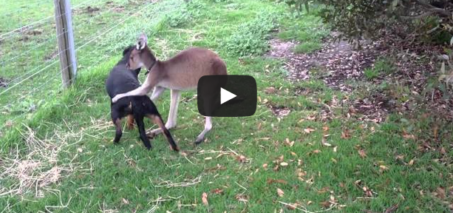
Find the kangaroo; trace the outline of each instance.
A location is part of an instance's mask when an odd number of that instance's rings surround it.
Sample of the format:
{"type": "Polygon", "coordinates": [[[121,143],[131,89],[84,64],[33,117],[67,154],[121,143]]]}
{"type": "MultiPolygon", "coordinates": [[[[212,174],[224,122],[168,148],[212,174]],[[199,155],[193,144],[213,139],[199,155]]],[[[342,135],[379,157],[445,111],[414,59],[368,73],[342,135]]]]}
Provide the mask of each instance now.
{"type": "MultiPolygon", "coordinates": [[[[227,70],[226,65],[222,59],[215,53],[207,49],[193,47],[182,51],[173,57],[165,61],[159,61],[154,55],[148,46],[146,35],[142,34],[138,39],[135,49],[133,49],[130,55],[127,67],[132,70],[142,67],[146,69],[149,73],[146,78],[144,83],[138,88],[126,93],[116,95],[111,101],[115,102],[122,98],[129,96],[135,96],[146,95],[153,87],[154,89],[150,99],[154,101],[160,96],[165,89],[171,89],[171,99],[169,116],[165,126],[168,129],[175,127],[177,122],[177,112],[180,95],[180,91],[187,90],[192,90],[197,88],[198,81],[202,76],[209,75],[227,75],[227,70]]],[[[204,140],[205,136],[212,128],[212,117],[205,116],[205,129],[196,137],[195,144],[199,144],[204,140]]],[[[159,129],[151,130],[151,134],[158,134],[162,131],[159,129]]]]}
{"type": "MultiPolygon", "coordinates": [[[[143,120],[145,116],[149,118],[161,128],[171,147],[175,151],[179,151],[179,150],[169,131],[165,127],[162,119],[156,107],[149,97],[145,95],[141,96],[137,96],[125,98],[115,103],[111,103],[111,118],[116,128],[116,132],[114,140],[114,143],[118,143],[122,135],[121,119],[127,115],[128,115],[128,121],[127,123],[129,128],[133,128],[133,121],[135,120],[139,129],[140,137],[145,146],[148,150],[151,149],[151,144],[146,134],[143,120]]],[[[133,45],[123,51],[123,57],[111,71],[105,83],[107,92],[110,98],[118,94],[133,90],[139,87],[138,75],[140,71],[141,67],[130,70],[125,66],[134,47],[133,45]]]]}

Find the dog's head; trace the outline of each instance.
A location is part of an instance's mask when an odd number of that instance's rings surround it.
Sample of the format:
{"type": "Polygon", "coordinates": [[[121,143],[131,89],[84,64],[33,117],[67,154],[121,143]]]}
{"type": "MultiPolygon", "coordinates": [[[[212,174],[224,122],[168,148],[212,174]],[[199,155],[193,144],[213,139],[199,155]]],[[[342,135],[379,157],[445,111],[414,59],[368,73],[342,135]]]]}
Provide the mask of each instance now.
{"type": "Polygon", "coordinates": [[[133,50],[135,49],[135,45],[132,45],[128,47],[123,50],[123,57],[121,61],[126,63],[127,68],[137,76],[138,76],[141,70],[141,67],[139,67],[135,69],[130,69],[127,65],[127,63],[133,50]]]}

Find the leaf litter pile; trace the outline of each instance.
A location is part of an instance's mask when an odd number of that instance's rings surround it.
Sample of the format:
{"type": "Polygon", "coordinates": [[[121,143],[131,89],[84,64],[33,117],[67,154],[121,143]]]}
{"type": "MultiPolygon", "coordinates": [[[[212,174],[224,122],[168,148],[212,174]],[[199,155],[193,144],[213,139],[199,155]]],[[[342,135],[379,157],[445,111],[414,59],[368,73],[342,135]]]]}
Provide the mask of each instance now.
{"type": "MultiPolygon", "coordinates": [[[[449,121],[453,121],[453,101],[450,92],[446,91],[437,85],[430,85],[430,79],[438,79],[438,69],[440,62],[434,56],[439,55],[443,52],[438,47],[422,46],[413,48],[402,42],[389,43],[384,37],[374,42],[363,40],[359,49],[345,41],[335,39],[338,34],[332,33],[330,38],[324,40],[322,49],[311,53],[304,54],[293,53],[297,42],[274,39],[269,41],[272,50],[266,56],[285,60],[284,67],[289,73],[288,78],[296,82],[314,79],[322,80],[332,89],[340,91],[345,95],[343,100],[338,100],[341,105],[348,108],[347,116],[356,118],[360,120],[380,123],[384,121],[389,113],[394,113],[410,115],[420,109],[429,109],[435,115],[449,121]],[[365,69],[373,70],[383,57],[389,60],[390,66],[373,78],[369,79],[364,75],[365,69]],[[359,94],[358,97],[348,98],[353,94],[359,94]]],[[[305,96],[307,91],[297,91],[305,96]]]]}

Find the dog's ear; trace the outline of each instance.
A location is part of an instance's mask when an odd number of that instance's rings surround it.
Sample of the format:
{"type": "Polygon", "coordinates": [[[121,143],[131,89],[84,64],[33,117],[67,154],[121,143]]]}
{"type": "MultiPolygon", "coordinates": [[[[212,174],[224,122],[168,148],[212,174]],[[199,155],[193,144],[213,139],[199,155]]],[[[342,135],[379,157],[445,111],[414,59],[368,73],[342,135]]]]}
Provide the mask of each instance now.
{"type": "Polygon", "coordinates": [[[123,56],[124,56],[134,48],[134,46],[130,46],[126,48],[123,50],[123,56]]]}

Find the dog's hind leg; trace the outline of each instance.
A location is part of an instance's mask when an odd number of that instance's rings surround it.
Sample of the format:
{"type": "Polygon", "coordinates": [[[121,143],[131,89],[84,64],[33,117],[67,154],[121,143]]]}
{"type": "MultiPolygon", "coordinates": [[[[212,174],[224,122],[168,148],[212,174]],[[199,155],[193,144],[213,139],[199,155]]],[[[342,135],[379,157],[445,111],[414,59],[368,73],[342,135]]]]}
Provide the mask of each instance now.
{"type": "Polygon", "coordinates": [[[152,147],[148,138],[146,134],[145,128],[143,120],[143,116],[137,115],[135,113],[134,117],[138,127],[140,136],[141,139],[147,149],[150,150],[152,147]]]}
{"type": "Polygon", "coordinates": [[[177,145],[171,135],[168,129],[166,128],[160,115],[156,114],[158,115],[149,114],[151,115],[147,115],[153,122],[159,126],[161,130],[164,134],[171,147],[172,150],[175,151],[179,151],[179,149],[177,145]]]}
{"type": "Polygon", "coordinates": [[[134,129],[134,119],[133,115],[128,115],[127,120],[126,127],[130,130],[134,129]]]}
{"type": "Polygon", "coordinates": [[[116,128],[115,136],[114,141],[114,143],[118,143],[120,141],[122,134],[122,130],[121,119],[116,111],[112,108],[111,113],[112,120],[116,128]]]}

